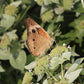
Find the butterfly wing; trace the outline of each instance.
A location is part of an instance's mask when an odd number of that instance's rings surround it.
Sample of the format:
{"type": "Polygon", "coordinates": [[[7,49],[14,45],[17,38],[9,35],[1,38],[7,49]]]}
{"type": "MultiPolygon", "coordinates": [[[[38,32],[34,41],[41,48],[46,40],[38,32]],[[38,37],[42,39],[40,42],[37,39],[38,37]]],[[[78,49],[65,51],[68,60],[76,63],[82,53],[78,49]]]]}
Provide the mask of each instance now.
{"type": "Polygon", "coordinates": [[[27,18],[26,21],[27,35],[27,45],[29,49],[30,52],[35,56],[39,56],[43,55],[48,48],[50,48],[53,43],[53,41],[54,41],[42,27],[33,20],[31,18],[27,18]]]}

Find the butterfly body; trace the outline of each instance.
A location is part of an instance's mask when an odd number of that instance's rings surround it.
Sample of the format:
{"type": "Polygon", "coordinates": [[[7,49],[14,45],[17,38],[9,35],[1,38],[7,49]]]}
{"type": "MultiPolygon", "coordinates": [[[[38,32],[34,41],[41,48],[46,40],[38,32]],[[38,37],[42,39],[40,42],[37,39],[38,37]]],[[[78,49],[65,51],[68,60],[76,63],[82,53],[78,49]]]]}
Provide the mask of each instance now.
{"type": "Polygon", "coordinates": [[[32,53],[30,54],[33,54],[35,56],[39,56],[43,55],[48,48],[50,48],[53,43],[53,41],[54,41],[42,27],[33,20],[31,18],[27,18],[26,21],[27,35],[27,42],[26,42],[30,52],[32,53]]]}

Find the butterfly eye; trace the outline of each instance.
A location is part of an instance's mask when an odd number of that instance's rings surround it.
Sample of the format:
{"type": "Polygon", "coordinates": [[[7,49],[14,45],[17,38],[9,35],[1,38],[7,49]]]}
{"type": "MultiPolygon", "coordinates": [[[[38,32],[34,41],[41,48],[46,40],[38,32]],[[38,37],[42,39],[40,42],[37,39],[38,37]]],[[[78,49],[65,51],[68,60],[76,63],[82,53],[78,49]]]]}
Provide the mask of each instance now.
{"type": "Polygon", "coordinates": [[[32,33],[35,33],[36,32],[33,28],[32,31],[32,33]]]}

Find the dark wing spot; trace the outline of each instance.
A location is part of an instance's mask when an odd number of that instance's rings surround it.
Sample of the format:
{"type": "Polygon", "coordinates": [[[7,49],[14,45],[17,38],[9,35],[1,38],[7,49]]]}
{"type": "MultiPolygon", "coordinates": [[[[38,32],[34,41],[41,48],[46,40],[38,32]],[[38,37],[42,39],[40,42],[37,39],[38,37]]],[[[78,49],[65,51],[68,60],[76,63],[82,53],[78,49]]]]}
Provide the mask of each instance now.
{"type": "Polygon", "coordinates": [[[32,31],[32,33],[35,33],[36,32],[33,28],[32,31]]]}
{"type": "Polygon", "coordinates": [[[34,48],[35,50],[35,47],[34,48]]]}
{"type": "Polygon", "coordinates": [[[32,40],[35,41],[35,39],[32,40]]]}

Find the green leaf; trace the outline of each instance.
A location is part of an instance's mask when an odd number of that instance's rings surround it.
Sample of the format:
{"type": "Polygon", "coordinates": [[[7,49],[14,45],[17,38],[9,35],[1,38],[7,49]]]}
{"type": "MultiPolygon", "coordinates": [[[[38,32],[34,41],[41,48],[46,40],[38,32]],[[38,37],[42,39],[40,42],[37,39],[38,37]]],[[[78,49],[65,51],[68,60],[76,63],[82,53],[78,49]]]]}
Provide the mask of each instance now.
{"type": "Polygon", "coordinates": [[[1,65],[0,66],[0,72],[5,72],[5,71],[1,65]]]}
{"type": "Polygon", "coordinates": [[[71,84],[79,75],[82,70],[83,69],[78,69],[78,70],[71,72],[64,77],[67,79],[68,79],[68,84],[71,84]]]}
{"type": "Polygon", "coordinates": [[[49,84],[47,79],[46,78],[43,82],[43,84],[49,84]]]}
{"type": "Polygon", "coordinates": [[[17,84],[21,84],[22,83],[22,79],[21,78],[19,79],[18,80],[17,84]]]}
{"type": "Polygon", "coordinates": [[[31,72],[26,72],[23,78],[22,84],[30,84],[32,79],[33,79],[32,74],[31,72]]]}
{"type": "Polygon", "coordinates": [[[0,46],[0,48],[4,49],[8,47],[7,46],[11,43],[10,42],[9,38],[7,34],[4,34],[1,39],[0,46]]]}
{"type": "Polygon", "coordinates": [[[84,9],[84,1],[82,0],[81,1],[83,7],[84,9]]]}
{"type": "Polygon", "coordinates": [[[14,5],[15,7],[19,7],[17,6],[21,5],[22,1],[15,1],[13,2],[9,5],[14,5]]]}
{"type": "Polygon", "coordinates": [[[53,24],[55,23],[51,23],[51,25],[50,23],[47,29],[48,34],[51,34],[56,28],[58,26],[53,24]]]}
{"type": "Polygon", "coordinates": [[[58,67],[60,59],[59,57],[53,57],[50,61],[50,67],[48,67],[52,70],[54,70],[55,68],[55,71],[58,67]]]}
{"type": "Polygon", "coordinates": [[[27,57],[27,61],[28,59],[27,64],[29,64],[33,61],[35,61],[36,57],[31,54],[30,53],[27,57]]]}
{"type": "Polygon", "coordinates": [[[59,4],[59,0],[50,0],[54,3],[55,3],[59,4]]]}
{"type": "Polygon", "coordinates": [[[27,39],[27,31],[26,29],[23,33],[22,37],[22,41],[26,41],[27,39]]]}
{"type": "Polygon", "coordinates": [[[82,64],[82,62],[84,59],[84,58],[80,58],[75,61],[75,62],[68,70],[65,74],[65,76],[71,72],[72,72],[78,67],[81,62],[82,64]]]}
{"type": "Polygon", "coordinates": [[[47,70],[48,66],[47,67],[49,60],[47,55],[43,57],[36,61],[35,69],[34,67],[35,73],[37,75],[46,73],[45,72],[45,67],[47,70]]]}
{"type": "Polygon", "coordinates": [[[52,58],[50,61],[50,67],[49,68],[53,70],[55,69],[55,71],[58,67],[58,65],[63,63],[68,60],[70,60],[71,52],[64,52],[61,56],[57,56],[52,58]]]}
{"type": "Polygon", "coordinates": [[[56,18],[56,22],[59,22],[64,21],[64,17],[62,15],[58,15],[57,20],[56,18]]]}
{"type": "Polygon", "coordinates": [[[68,48],[62,46],[58,46],[56,47],[50,52],[50,56],[51,58],[56,56],[60,56],[63,52],[68,52],[68,48]]]}
{"type": "Polygon", "coordinates": [[[71,67],[71,63],[68,63],[64,66],[66,70],[70,69],[68,68],[71,67]]]}
{"type": "Polygon", "coordinates": [[[6,30],[12,26],[14,24],[15,18],[14,16],[10,16],[6,14],[3,14],[3,18],[1,20],[0,25],[1,27],[6,29],[6,30]]]}
{"type": "Polygon", "coordinates": [[[36,62],[34,61],[29,64],[25,66],[25,69],[29,70],[34,68],[36,64],[36,62]]]}
{"type": "Polygon", "coordinates": [[[10,50],[12,54],[13,54],[16,58],[18,53],[21,49],[21,43],[19,41],[15,40],[13,40],[10,45],[11,50],[10,50]]]}
{"type": "Polygon", "coordinates": [[[72,56],[78,56],[80,55],[73,51],[71,52],[72,56]]]}
{"type": "Polygon", "coordinates": [[[17,56],[17,58],[14,58],[12,55],[10,58],[10,64],[15,68],[21,70],[23,70],[26,62],[26,55],[24,51],[23,50],[19,51],[19,54],[17,56]]]}
{"type": "Polygon", "coordinates": [[[37,81],[39,81],[43,78],[44,74],[40,74],[36,76],[39,76],[37,77],[37,81]]]}
{"type": "Polygon", "coordinates": [[[9,60],[12,55],[10,52],[10,51],[9,47],[8,49],[0,49],[0,60],[9,60]]]}
{"type": "MultiPolygon", "coordinates": [[[[84,75],[84,67],[82,71],[81,70],[81,75],[84,75]]],[[[84,64],[81,65],[84,66],[84,64]]]]}
{"type": "Polygon", "coordinates": [[[72,8],[73,4],[73,0],[63,0],[63,5],[65,10],[70,10],[72,8]]]}
{"type": "Polygon", "coordinates": [[[76,23],[75,29],[76,28],[80,31],[82,29],[84,29],[84,25],[82,24],[84,24],[84,20],[82,20],[78,19],[78,21],[77,19],[75,23],[76,23]],[[78,23],[78,24],[77,25],[77,23],[78,23]]]}
{"type": "Polygon", "coordinates": [[[81,3],[79,3],[78,5],[77,3],[76,9],[75,7],[74,12],[84,13],[84,8],[83,8],[81,3]]]}
{"type": "Polygon", "coordinates": [[[30,3],[34,0],[22,0],[22,3],[28,4],[32,4],[30,3]]]}
{"type": "Polygon", "coordinates": [[[14,30],[10,32],[7,32],[8,38],[9,36],[10,41],[18,39],[18,36],[16,34],[16,30],[14,30]]]}
{"type": "Polygon", "coordinates": [[[47,5],[45,5],[43,4],[41,8],[41,17],[44,22],[47,21],[51,20],[52,19],[54,14],[53,13],[53,9],[52,11],[51,6],[47,5]]]}
{"type": "Polygon", "coordinates": [[[55,8],[55,13],[59,15],[63,13],[64,11],[63,7],[60,6],[55,8]]]}
{"type": "Polygon", "coordinates": [[[65,78],[61,78],[60,82],[58,83],[55,84],[68,84],[67,80],[65,78]]]}
{"type": "Polygon", "coordinates": [[[70,60],[71,54],[71,52],[65,52],[62,54],[62,58],[64,58],[66,60],[70,60]]]}
{"type": "Polygon", "coordinates": [[[41,14],[42,14],[49,10],[50,8],[50,6],[47,6],[43,4],[41,7],[41,14]]]}
{"type": "Polygon", "coordinates": [[[50,11],[47,11],[43,14],[41,15],[42,21],[46,22],[50,22],[54,15],[53,12],[53,10],[48,10],[50,11]]]}
{"type": "Polygon", "coordinates": [[[52,1],[50,0],[44,0],[44,4],[47,5],[52,4],[52,1]]]}
{"type": "Polygon", "coordinates": [[[38,5],[42,6],[42,5],[44,1],[45,0],[34,0],[36,1],[38,5]]]}
{"type": "Polygon", "coordinates": [[[5,7],[5,14],[9,15],[12,16],[10,15],[15,15],[16,13],[17,8],[13,5],[9,5],[5,7]]]}

